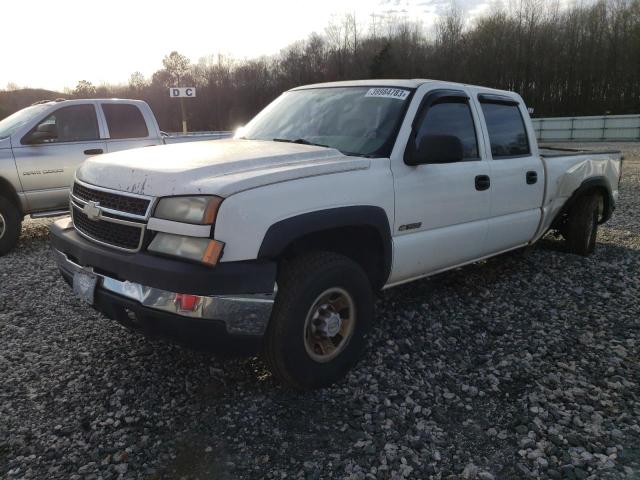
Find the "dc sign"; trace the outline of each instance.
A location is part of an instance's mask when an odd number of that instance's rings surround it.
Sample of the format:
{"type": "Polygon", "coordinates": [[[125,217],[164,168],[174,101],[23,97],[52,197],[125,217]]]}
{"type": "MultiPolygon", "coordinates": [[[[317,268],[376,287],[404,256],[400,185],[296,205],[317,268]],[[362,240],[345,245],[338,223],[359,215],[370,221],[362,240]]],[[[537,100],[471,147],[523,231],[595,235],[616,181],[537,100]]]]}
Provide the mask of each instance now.
{"type": "Polygon", "coordinates": [[[175,87],[169,88],[170,97],[175,98],[196,98],[196,87],[181,87],[183,88],[175,87]]]}

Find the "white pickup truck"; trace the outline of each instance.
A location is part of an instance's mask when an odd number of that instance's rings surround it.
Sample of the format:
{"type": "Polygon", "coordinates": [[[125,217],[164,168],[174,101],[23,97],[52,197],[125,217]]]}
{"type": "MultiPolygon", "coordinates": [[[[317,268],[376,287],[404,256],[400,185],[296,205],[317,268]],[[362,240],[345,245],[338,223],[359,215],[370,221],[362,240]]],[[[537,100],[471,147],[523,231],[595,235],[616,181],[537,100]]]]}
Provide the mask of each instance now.
{"type": "Polygon", "coordinates": [[[30,214],[34,217],[54,216],[67,213],[69,186],[73,183],[75,170],[89,156],[128,149],[172,143],[206,140],[224,137],[226,132],[217,132],[210,135],[183,135],[171,137],[160,131],[156,118],[147,103],[137,100],[104,99],[43,101],[21,110],[0,121],[0,255],[7,253],[17,242],[23,217],[30,214]]]}
{"type": "Polygon", "coordinates": [[[107,316],[133,328],[215,348],[248,346],[261,351],[276,378],[299,389],[326,386],[341,378],[360,357],[372,321],[374,292],[535,243],[550,229],[563,233],[569,252],[584,255],[593,252],[598,224],[607,220],[614,210],[621,171],[621,154],[539,150],[524,102],[516,93],[430,80],[371,80],[312,85],[287,91],[256,116],[234,139],[141,149],[91,158],[78,169],[70,200],[72,215],[51,225],[51,242],[60,270],[77,294],[107,316]]]}

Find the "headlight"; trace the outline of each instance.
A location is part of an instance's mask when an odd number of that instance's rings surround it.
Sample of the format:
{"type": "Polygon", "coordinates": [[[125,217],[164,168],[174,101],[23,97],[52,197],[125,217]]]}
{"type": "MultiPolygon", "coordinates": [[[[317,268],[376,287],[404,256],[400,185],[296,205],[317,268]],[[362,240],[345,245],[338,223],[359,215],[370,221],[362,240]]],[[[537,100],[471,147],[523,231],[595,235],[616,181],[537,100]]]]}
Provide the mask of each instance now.
{"type": "Polygon", "coordinates": [[[209,239],[209,238],[181,236],[159,232],[155,235],[147,250],[154,252],[194,260],[213,267],[217,262],[221,255],[224,243],[209,239]]]}
{"type": "Polygon", "coordinates": [[[198,224],[213,225],[215,221],[219,206],[223,199],[215,196],[190,196],[188,197],[167,197],[160,200],[154,212],[154,217],[169,220],[194,224],[198,224]]]}

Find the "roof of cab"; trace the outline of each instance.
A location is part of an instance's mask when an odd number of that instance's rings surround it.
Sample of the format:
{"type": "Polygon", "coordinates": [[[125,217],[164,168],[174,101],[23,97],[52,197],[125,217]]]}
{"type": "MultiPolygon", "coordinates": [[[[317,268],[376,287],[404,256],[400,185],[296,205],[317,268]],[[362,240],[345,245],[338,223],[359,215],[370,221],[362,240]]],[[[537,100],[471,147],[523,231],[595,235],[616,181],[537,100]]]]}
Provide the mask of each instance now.
{"type": "Polygon", "coordinates": [[[504,90],[493,89],[493,88],[460,83],[428,79],[369,79],[365,80],[358,80],[331,82],[306,85],[293,88],[291,91],[318,88],[343,87],[353,87],[357,86],[409,88],[415,89],[426,83],[436,83],[443,85],[454,87],[458,86],[473,87],[476,91],[489,92],[504,94],[515,95],[515,92],[504,90]]]}
{"type": "Polygon", "coordinates": [[[412,88],[416,88],[423,84],[431,81],[432,80],[416,79],[371,79],[367,80],[359,80],[343,81],[320,83],[301,86],[291,89],[296,90],[326,87],[342,87],[365,86],[397,87],[412,88]]]}
{"type": "Polygon", "coordinates": [[[80,98],[72,99],[60,98],[55,99],[45,100],[36,101],[30,105],[50,105],[63,103],[65,104],[88,103],[100,102],[101,103],[144,103],[144,101],[136,99],[108,98],[80,98]]]}

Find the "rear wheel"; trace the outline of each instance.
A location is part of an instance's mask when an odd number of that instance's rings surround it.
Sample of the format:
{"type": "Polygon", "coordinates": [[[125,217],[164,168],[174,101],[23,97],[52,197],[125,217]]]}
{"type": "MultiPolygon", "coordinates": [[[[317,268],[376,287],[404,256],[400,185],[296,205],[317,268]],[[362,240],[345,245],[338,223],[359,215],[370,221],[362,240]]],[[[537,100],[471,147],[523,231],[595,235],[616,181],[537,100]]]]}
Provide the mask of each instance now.
{"type": "Polygon", "coordinates": [[[21,229],[21,217],[20,213],[13,203],[4,197],[0,197],[0,256],[1,256],[9,252],[17,243],[21,229]]]}
{"type": "Polygon", "coordinates": [[[264,356],[274,376],[283,383],[297,389],[311,389],[327,386],[341,379],[360,358],[373,315],[373,296],[369,279],[359,265],[345,256],[327,252],[319,252],[305,255],[282,264],[278,279],[278,292],[264,345],[264,356]]]}
{"type": "Polygon", "coordinates": [[[587,256],[594,252],[598,226],[600,196],[596,194],[592,194],[581,198],[572,208],[569,214],[566,225],[563,231],[567,246],[568,252],[584,256],[587,256]]]}

